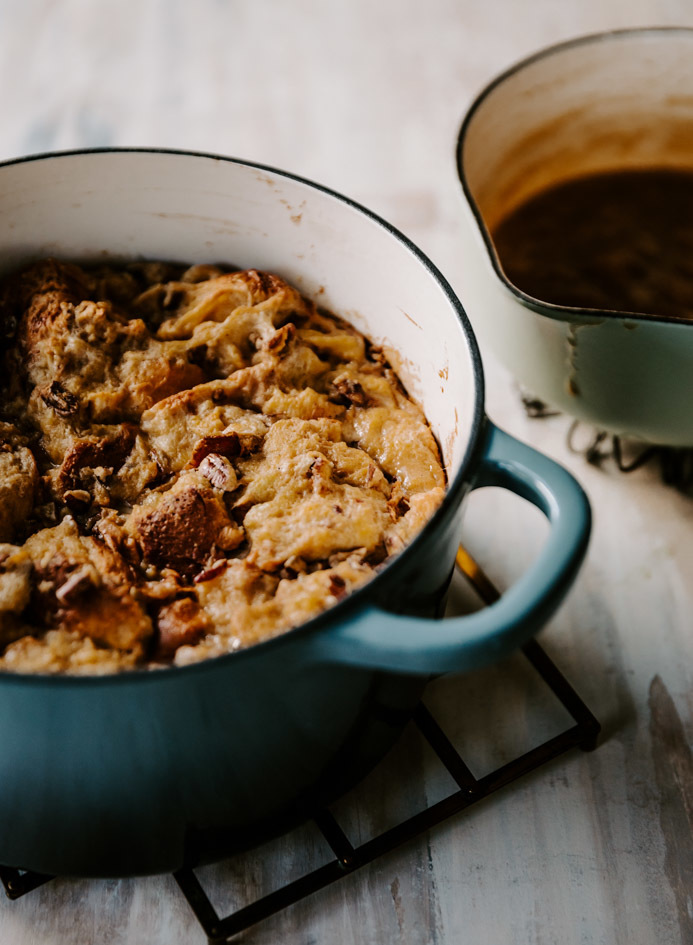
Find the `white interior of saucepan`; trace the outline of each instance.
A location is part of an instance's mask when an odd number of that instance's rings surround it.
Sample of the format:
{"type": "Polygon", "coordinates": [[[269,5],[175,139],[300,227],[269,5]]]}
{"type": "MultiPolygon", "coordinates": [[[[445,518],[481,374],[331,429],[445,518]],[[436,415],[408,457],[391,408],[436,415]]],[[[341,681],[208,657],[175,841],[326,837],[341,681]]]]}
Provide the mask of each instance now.
{"type": "Polygon", "coordinates": [[[487,227],[491,230],[500,218],[529,197],[553,183],[590,172],[652,166],[691,167],[693,163],[693,30],[677,29],[604,34],[551,50],[518,67],[502,80],[482,99],[467,127],[461,158],[466,183],[487,227]]]}
{"type": "Polygon", "coordinates": [[[267,170],[206,156],[156,152],[110,151],[53,156],[0,167],[0,256],[2,272],[44,255],[81,260],[108,257],[161,259],[174,261],[227,263],[242,268],[257,268],[280,274],[321,305],[345,317],[375,343],[384,345],[410,394],[421,403],[441,445],[450,479],[461,463],[472,427],[475,395],[472,357],[452,301],[421,258],[386,226],[341,199],[305,183],[267,170]]]}

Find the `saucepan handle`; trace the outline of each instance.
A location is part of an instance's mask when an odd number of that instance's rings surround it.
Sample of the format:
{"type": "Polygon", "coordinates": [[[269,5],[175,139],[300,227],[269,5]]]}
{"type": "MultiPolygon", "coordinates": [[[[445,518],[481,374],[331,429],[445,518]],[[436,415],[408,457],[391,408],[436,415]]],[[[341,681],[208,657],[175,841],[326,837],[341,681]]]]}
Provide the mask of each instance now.
{"type": "Polygon", "coordinates": [[[484,454],[473,487],[500,486],[532,502],[547,516],[551,526],[550,534],[537,560],[497,602],[476,613],[443,620],[398,615],[370,606],[334,629],[317,635],[311,642],[316,649],[313,655],[328,661],[401,673],[426,675],[474,669],[500,658],[525,642],[549,619],[564,597],[579,569],[588,544],[591,520],[590,508],[583,489],[563,467],[487,422],[484,454]]]}

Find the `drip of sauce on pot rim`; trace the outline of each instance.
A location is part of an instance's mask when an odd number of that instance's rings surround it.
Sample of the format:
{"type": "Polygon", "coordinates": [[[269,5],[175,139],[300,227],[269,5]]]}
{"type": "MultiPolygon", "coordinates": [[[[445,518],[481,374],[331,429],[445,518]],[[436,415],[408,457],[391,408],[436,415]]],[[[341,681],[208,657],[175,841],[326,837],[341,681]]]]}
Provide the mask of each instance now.
{"type": "Polygon", "coordinates": [[[520,290],[538,300],[566,306],[688,318],[693,318],[693,172],[664,168],[599,173],[562,182],[535,195],[507,215],[493,231],[494,244],[505,276],[520,290]]]}

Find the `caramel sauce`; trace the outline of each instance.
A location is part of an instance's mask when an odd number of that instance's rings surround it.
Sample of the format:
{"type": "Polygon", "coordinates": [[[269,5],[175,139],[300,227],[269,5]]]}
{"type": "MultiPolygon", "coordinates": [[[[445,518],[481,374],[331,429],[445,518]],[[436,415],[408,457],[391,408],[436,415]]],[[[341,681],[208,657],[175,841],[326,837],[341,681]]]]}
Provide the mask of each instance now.
{"type": "Polygon", "coordinates": [[[687,318],[693,318],[693,172],[664,168],[625,170],[595,174],[563,182],[532,197],[502,219],[492,235],[502,269],[510,282],[532,298],[558,305],[687,318]]]}

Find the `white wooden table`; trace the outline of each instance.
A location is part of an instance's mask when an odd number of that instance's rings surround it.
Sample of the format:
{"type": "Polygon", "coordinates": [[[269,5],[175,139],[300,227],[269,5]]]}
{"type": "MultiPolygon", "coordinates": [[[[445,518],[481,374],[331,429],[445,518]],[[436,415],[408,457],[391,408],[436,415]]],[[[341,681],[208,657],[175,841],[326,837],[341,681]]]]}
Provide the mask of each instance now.
{"type": "MultiPolygon", "coordinates": [[[[608,462],[596,469],[566,449],[567,418],[527,419],[511,380],[486,352],[487,408],[494,421],[570,466],[585,485],[593,504],[596,525],[587,563],[569,599],[540,639],[605,726],[604,743],[592,754],[573,753],[382,860],[245,933],[244,943],[547,945],[554,943],[673,945],[693,942],[693,501],[661,483],[655,469],[622,475],[608,462]]],[[[459,119],[477,89],[507,64],[545,44],[606,27],[693,23],[693,8],[684,0],[533,0],[532,4],[506,0],[353,0],[346,2],[255,0],[125,0],[1,1],[0,8],[1,159],[51,149],[112,145],[149,145],[215,151],[279,166],[336,188],[384,215],[426,250],[465,298],[459,274],[459,201],[452,153],[459,119]]],[[[0,943],[9,945],[85,943],[203,943],[204,937],[170,876],[120,881],[56,881],[14,903],[0,900],[0,943]]],[[[437,681],[428,700],[478,774],[566,724],[518,659],[473,677],[437,681]]],[[[504,587],[525,567],[546,533],[539,515],[518,500],[486,490],[469,500],[466,541],[494,579],[504,587]]],[[[222,913],[327,858],[308,830],[246,857],[200,871],[222,913]]],[[[374,774],[366,802],[343,813],[355,841],[387,824],[385,793],[396,817],[442,795],[451,785],[408,734],[387,764],[403,789],[392,799],[383,770],[374,774]]]]}

